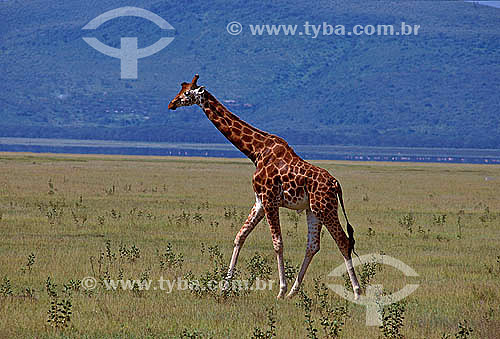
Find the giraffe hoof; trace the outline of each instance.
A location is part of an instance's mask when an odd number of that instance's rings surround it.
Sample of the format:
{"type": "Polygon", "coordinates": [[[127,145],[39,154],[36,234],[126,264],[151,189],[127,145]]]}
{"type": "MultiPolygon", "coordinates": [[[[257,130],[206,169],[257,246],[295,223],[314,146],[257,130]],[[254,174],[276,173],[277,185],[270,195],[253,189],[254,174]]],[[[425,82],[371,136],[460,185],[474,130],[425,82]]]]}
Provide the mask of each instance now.
{"type": "Polygon", "coordinates": [[[361,289],[358,287],[354,289],[354,300],[359,300],[361,292],[361,289]]]}
{"type": "Polygon", "coordinates": [[[283,299],[285,297],[286,293],[286,288],[284,289],[280,289],[280,291],[278,295],[277,294],[277,299],[283,299]]]}

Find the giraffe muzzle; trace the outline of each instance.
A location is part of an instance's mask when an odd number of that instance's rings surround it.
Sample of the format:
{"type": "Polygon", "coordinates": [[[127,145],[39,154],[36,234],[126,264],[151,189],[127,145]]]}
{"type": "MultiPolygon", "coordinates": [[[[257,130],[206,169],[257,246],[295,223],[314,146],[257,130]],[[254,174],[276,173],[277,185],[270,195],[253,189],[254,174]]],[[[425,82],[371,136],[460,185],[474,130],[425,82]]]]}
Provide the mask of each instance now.
{"type": "Polygon", "coordinates": [[[171,102],[170,102],[168,106],[168,109],[172,110],[176,110],[177,107],[175,103],[171,102]]]}

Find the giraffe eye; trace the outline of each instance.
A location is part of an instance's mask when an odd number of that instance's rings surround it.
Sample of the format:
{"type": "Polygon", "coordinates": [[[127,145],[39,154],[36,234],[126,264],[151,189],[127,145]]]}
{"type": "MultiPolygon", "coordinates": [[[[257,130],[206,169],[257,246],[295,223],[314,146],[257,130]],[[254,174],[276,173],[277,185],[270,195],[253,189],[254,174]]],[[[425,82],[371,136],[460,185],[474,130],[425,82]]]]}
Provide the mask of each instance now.
{"type": "Polygon", "coordinates": [[[189,91],[186,91],[185,94],[187,96],[189,96],[190,92],[189,94],[189,91]]]}

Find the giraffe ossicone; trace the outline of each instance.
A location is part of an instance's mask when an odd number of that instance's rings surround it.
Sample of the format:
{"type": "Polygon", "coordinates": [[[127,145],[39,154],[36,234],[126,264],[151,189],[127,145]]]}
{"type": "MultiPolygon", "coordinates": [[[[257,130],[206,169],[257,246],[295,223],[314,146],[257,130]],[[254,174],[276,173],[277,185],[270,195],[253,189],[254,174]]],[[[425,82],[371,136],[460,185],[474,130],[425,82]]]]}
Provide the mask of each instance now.
{"type": "Polygon", "coordinates": [[[207,117],[224,136],[253,162],[256,168],[252,181],[256,201],[247,219],[235,237],[234,247],[227,275],[228,280],[232,278],[240,251],[249,234],[265,216],[269,224],[274,248],[276,254],[280,287],[278,298],[284,297],[288,288],[284,272],[283,243],[279,218],[279,208],[283,207],[299,211],[306,210],[308,229],[306,251],[299,273],[288,296],[293,297],[299,290],[308,267],[314,256],[320,250],[320,231],[324,225],[335,241],[344,259],[355,296],[359,298],[360,288],[351,260],[351,255],[354,249],[353,227],[348,222],[343,203],[341,186],[337,180],[326,170],[309,163],[298,156],[285,140],[277,136],[260,130],[247,123],[232,113],[202,86],[198,86],[199,75],[197,73],[190,83],[182,82],[180,91],[169,104],[168,108],[172,110],[182,106],[199,105],[207,117]],[[341,226],[338,216],[339,201],[347,223],[348,237],[341,226]]]}

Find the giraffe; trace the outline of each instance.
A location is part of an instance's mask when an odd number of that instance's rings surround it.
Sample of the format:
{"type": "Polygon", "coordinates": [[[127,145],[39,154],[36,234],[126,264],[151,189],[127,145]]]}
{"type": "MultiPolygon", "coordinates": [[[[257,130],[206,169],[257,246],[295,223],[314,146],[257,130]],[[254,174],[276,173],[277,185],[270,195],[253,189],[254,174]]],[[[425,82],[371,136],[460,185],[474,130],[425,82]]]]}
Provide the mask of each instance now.
{"type": "Polygon", "coordinates": [[[361,290],[352,263],[351,254],[354,249],[353,227],[348,222],[343,203],[340,183],[326,170],[309,163],[298,156],[285,140],[275,135],[259,130],[242,120],[232,113],[202,86],[196,84],[200,75],[196,74],[190,83],[185,82],[181,84],[181,90],[168,105],[169,109],[174,110],[178,107],[184,106],[199,105],[208,118],[227,139],[253,162],[256,167],[252,180],[253,189],[255,193],[255,202],[247,219],[235,237],[233,251],[226,279],[232,278],[240,251],[247,237],[265,216],[270,227],[273,245],[277,260],[280,290],[277,298],[283,298],[288,290],[284,272],[283,245],[279,216],[279,207],[300,211],[305,210],[308,227],[306,251],[299,273],[287,297],[291,298],[298,293],[306,271],[314,256],[320,250],[320,233],[322,226],[325,226],[335,241],[344,259],[355,297],[359,298],[361,290]],[[341,226],[338,216],[338,202],[340,202],[347,224],[347,236],[341,226]]]}

